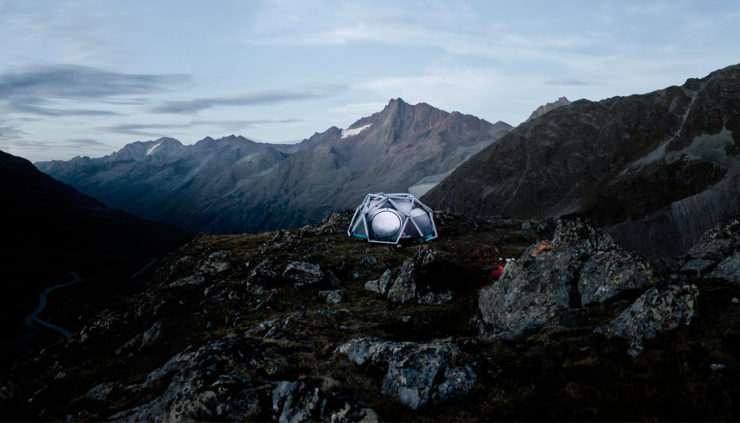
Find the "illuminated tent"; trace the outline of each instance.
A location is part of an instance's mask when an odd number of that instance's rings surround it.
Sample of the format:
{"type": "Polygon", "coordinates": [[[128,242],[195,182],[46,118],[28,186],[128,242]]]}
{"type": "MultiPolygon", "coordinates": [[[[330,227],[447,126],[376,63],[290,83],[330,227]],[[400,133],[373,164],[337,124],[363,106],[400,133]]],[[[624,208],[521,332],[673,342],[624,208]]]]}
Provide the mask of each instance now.
{"type": "Polygon", "coordinates": [[[425,241],[433,239],[438,236],[433,217],[433,211],[417,199],[412,194],[404,193],[398,193],[392,194],[379,193],[367,195],[362,203],[356,210],[348,230],[348,235],[379,243],[396,244],[402,239],[410,239],[416,241],[425,241]]]}

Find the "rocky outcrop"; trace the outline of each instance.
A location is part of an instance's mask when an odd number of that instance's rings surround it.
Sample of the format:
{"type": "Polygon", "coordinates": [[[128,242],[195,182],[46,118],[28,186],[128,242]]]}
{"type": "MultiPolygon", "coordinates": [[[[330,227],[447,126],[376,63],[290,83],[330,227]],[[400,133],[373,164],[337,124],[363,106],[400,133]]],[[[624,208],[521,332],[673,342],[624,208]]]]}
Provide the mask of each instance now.
{"type": "Polygon", "coordinates": [[[225,271],[231,268],[231,265],[227,259],[231,254],[229,251],[218,251],[211,254],[204,260],[199,264],[198,269],[201,272],[205,274],[214,275],[225,271]]]}
{"type": "Polygon", "coordinates": [[[559,97],[558,100],[540,106],[532,112],[525,122],[528,122],[545,114],[560,107],[566,106],[572,103],[565,97],[559,97]]]}
{"type": "Polygon", "coordinates": [[[294,282],[294,286],[298,287],[306,285],[312,285],[318,283],[325,277],[319,265],[305,262],[291,262],[286,267],[282,274],[283,278],[294,282]]]}
{"type": "Polygon", "coordinates": [[[359,365],[366,363],[379,364],[387,364],[388,368],[383,379],[381,393],[394,397],[403,404],[415,410],[426,406],[464,397],[475,383],[476,375],[471,366],[459,362],[461,353],[457,345],[450,342],[438,341],[424,344],[409,342],[399,342],[385,341],[374,338],[357,338],[339,346],[336,351],[347,356],[347,358],[359,365]]]}
{"type": "Polygon", "coordinates": [[[249,368],[254,366],[248,360],[262,360],[259,345],[253,341],[241,339],[226,339],[214,341],[198,347],[192,346],[174,356],[161,367],[151,372],[142,383],[126,388],[130,395],[144,395],[148,392],[159,393],[150,401],[112,415],[110,419],[126,422],[149,421],[156,422],[213,419],[225,421],[241,421],[249,418],[258,409],[261,392],[272,387],[269,383],[254,380],[247,376],[249,368]]]}
{"type": "Polygon", "coordinates": [[[707,231],[695,245],[689,249],[687,253],[679,259],[679,270],[687,275],[705,278],[720,279],[732,284],[740,284],[740,218],[734,218],[707,231]]]}
{"type": "Polygon", "coordinates": [[[301,380],[299,381],[280,381],[276,383],[272,393],[272,408],[275,413],[275,420],[281,423],[319,422],[357,422],[370,423],[379,422],[380,418],[374,410],[340,392],[326,389],[327,384],[332,382],[325,380],[301,380]]]}
{"type": "Polygon", "coordinates": [[[595,329],[595,332],[610,337],[620,337],[627,341],[629,346],[628,353],[633,356],[639,355],[644,347],[644,342],[655,337],[658,333],[675,329],[681,325],[689,325],[694,315],[699,294],[699,290],[695,285],[684,283],[651,288],[644,293],[615,319],[606,324],[595,329]]]}
{"type": "Polygon", "coordinates": [[[619,247],[609,235],[584,219],[559,220],[550,248],[531,256],[538,248],[538,244],[531,245],[519,260],[508,263],[498,281],[482,290],[479,295],[479,307],[484,322],[492,328],[491,336],[517,337],[527,330],[558,322],[561,313],[569,308],[603,302],[628,289],[641,289],[654,282],[654,270],[646,260],[619,247]]]}
{"type": "Polygon", "coordinates": [[[379,279],[366,282],[365,289],[386,296],[390,301],[403,304],[411,301],[421,304],[443,304],[453,300],[453,284],[449,281],[440,283],[432,279],[436,277],[434,267],[445,266],[445,257],[433,249],[428,247],[421,249],[412,257],[405,260],[399,270],[395,271],[388,269],[383,273],[379,279]]]}

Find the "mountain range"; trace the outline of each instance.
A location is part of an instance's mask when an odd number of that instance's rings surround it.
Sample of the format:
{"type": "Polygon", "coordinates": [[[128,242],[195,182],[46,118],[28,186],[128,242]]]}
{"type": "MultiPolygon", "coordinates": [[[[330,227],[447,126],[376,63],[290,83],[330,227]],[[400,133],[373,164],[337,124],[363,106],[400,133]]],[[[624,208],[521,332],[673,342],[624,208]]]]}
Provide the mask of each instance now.
{"type": "Polygon", "coordinates": [[[645,94],[611,98],[597,102],[582,100],[553,110],[522,124],[463,164],[422,199],[434,207],[476,216],[508,215],[520,218],[541,219],[575,214],[596,219],[622,244],[651,258],[675,256],[694,244],[702,233],[714,225],[740,212],[740,64],[713,72],[703,79],[689,79],[683,86],[675,86],[645,94]]]}
{"type": "Polygon", "coordinates": [[[235,135],[219,139],[206,138],[188,147],[171,138],[129,144],[119,151],[101,158],[78,157],[68,161],[37,162],[39,169],[114,207],[148,218],[175,224],[193,232],[224,233],[256,232],[303,225],[317,221],[334,211],[355,207],[368,191],[405,192],[411,187],[418,194],[422,194],[468,158],[511,130],[511,126],[503,122],[493,124],[473,116],[442,111],[424,103],[410,105],[399,99],[394,99],[380,112],[359,120],[346,129],[332,127],[294,145],[260,144],[235,135]]]}

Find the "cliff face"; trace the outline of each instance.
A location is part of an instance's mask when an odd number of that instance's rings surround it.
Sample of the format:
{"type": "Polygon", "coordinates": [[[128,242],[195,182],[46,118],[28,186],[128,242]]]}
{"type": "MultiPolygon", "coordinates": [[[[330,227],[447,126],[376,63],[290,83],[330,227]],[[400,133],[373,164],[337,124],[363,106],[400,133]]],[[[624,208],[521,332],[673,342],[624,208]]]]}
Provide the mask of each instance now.
{"type": "Polygon", "coordinates": [[[674,86],[647,94],[613,98],[597,102],[580,100],[525,123],[472,158],[423,198],[434,207],[481,216],[507,214],[522,218],[542,218],[573,214],[583,215],[598,220],[621,243],[650,257],[673,256],[683,251],[698,240],[701,233],[720,221],[740,212],[740,104],[740,66],[730,66],[701,79],[690,79],[681,87],[674,86]]]}

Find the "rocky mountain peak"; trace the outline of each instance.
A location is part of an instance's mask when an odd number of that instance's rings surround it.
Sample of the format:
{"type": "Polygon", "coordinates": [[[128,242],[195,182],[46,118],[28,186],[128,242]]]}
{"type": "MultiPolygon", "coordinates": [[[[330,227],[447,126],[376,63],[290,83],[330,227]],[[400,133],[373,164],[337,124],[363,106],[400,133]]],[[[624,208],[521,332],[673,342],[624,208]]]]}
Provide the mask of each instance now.
{"type": "Polygon", "coordinates": [[[525,122],[527,122],[540,116],[541,116],[550,111],[558,108],[564,106],[570,105],[571,103],[567,98],[563,96],[558,98],[558,100],[540,106],[535,110],[532,113],[529,117],[525,122]]]}

